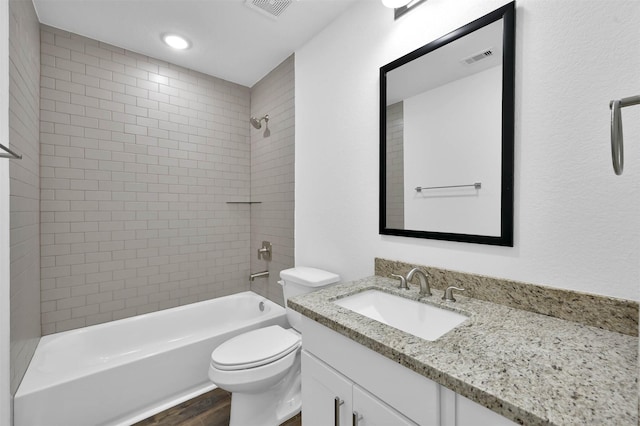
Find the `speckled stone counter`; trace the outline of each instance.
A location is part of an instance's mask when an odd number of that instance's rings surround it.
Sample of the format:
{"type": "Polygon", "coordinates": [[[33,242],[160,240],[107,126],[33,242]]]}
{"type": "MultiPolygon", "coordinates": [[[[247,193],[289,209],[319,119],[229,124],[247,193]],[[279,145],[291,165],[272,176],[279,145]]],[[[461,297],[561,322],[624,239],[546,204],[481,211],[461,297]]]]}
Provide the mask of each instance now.
{"type": "Polygon", "coordinates": [[[413,267],[418,267],[427,273],[431,287],[443,290],[449,286],[464,287],[466,296],[533,312],[551,316],[633,336],[638,336],[638,302],[598,295],[555,288],[539,285],[480,275],[385,259],[375,258],[375,275],[390,278],[392,273],[406,275],[413,267]]]}
{"type": "Polygon", "coordinates": [[[395,281],[375,276],[292,298],[288,302],[289,307],[343,335],[456,392],[518,423],[529,425],[638,425],[638,338],[585,325],[456,294],[457,303],[441,301],[442,291],[432,290],[434,296],[420,298],[416,289],[398,290],[395,281]],[[433,342],[421,339],[336,305],[332,301],[372,288],[453,310],[469,316],[469,320],[433,342]]]}

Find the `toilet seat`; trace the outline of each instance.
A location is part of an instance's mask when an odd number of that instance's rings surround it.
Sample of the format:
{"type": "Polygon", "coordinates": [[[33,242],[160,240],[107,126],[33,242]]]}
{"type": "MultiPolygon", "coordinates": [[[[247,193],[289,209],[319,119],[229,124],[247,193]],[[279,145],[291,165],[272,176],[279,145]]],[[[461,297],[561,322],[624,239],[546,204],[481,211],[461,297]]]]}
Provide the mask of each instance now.
{"type": "Polygon", "coordinates": [[[296,333],[276,325],[250,331],[237,336],[223,343],[214,350],[211,355],[211,365],[219,370],[226,371],[244,370],[259,367],[276,361],[297,350],[301,344],[301,337],[296,333]]]}

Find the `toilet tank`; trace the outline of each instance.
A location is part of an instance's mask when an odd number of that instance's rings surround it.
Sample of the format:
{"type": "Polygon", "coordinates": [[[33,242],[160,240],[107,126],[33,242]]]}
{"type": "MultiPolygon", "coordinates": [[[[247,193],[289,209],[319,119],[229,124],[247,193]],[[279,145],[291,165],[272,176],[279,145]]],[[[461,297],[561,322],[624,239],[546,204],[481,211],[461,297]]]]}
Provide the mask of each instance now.
{"type": "Polygon", "coordinates": [[[313,292],[334,284],[338,282],[341,278],[337,274],[319,269],[301,266],[280,271],[280,276],[281,280],[278,282],[282,285],[287,317],[290,324],[294,329],[298,330],[301,314],[292,310],[287,307],[287,300],[292,297],[298,295],[313,292]]]}

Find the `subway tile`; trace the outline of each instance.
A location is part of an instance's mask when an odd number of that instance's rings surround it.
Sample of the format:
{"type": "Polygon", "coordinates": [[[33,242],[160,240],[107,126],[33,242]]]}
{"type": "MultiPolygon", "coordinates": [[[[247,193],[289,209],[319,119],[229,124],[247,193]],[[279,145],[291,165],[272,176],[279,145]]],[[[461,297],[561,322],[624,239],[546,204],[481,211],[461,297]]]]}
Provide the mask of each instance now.
{"type": "MultiPolygon", "coordinates": [[[[111,72],[124,73],[125,67],[123,64],[112,61],[114,60],[101,59],[103,58],[99,59],[99,68],[103,70],[107,70],[111,72]]],[[[111,75],[109,79],[113,79],[111,75]]]]}
{"type": "MultiPolygon", "coordinates": [[[[101,109],[112,112],[117,113],[124,113],[124,103],[114,101],[110,101],[105,99],[96,99],[97,103],[101,109]]],[[[117,93],[112,97],[116,98],[118,95],[117,93]]]]}
{"type": "Polygon", "coordinates": [[[96,291],[92,294],[87,294],[86,300],[88,305],[105,303],[113,300],[113,295],[112,291],[107,291],[99,292],[99,285],[96,285],[96,291]]]}
{"type": "Polygon", "coordinates": [[[71,308],[76,308],[81,306],[85,306],[86,302],[86,296],[74,296],[76,297],[71,297],[63,299],[57,300],[56,304],[57,310],[67,310],[71,308]]]}
{"type": "Polygon", "coordinates": [[[87,86],[85,90],[85,92],[86,96],[96,98],[103,100],[111,101],[113,97],[113,91],[109,90],[98,88],[87,86]]]}
{"type": "Polygon", "coordinates": [[[42,313],[42,323],[53,323],[57,324],[61,322],[70,318],[71,316],[71,312],[68,308],[67,310],[58,310],[50,312],[42,313]]]}
{"type": "Polygon", "coordinates": [[[99,250],[99,243],[95,242],[84,242],[82,243],[78,243],[70,244],[70,247],[71,253],[85,253],[87,254],[95,252],[99,250]]]}
{"type": "Polygon", "coordinates": [[[72,318],[82,318],[85,322],[88,316],[99,314],[99,304],[94,304],[92,305],[81,305],[77,307],[72,307],[72,318]]]}
{"type": "MultiPolygon", "coordinates": [[[[88,128],[93,129],[98,129],[98,119],[90,117],[75,115],[70,115],[70,124],[76,126],[82,127],[86,129],[88,128]]],[[[91,133],[87,133],[85,129],[85,136],[89,138],[95,137],[91,133]]]]}
{"type": "Polygon", "coordinates": [[[56,101],[68,103],[72,102],[71,101],[71,94],[68,92],[61,91],[53,89],[41,88],[40,91],[40,95],[42,99],[46,99],[56,101]]]}
{"type": "Polygon", "coordinates": [[[56,278],[56,288],[73,288],[74,286],[85,285],[85,276],[81,274],[74,273],[74,269],[85,266],[83,265],[71,265],[71,275],[67,276],[59,277],[56,278]]]}
{"type": "Polygon", "coordinates": [[[131,76],[135,77],[138,79],[148,80],[149,74],[149,72],[143,69],[138,68],[134,66],[130,66],[128,65],[126,66],[125,67],[125,74],[131,76]]]}
{"type": "Polygon", "coordinates": [[[84,233],[56,233],[54,237],[54,244],[67,244],[80,243],[84,242],[84,233]]]}
{"type": "Polygon", "coordinates": [[[72,103],[60,102],[55,102],[55,111],[59,113],[63,113],[73,115],[77,115],[81,116],[85,115],[86,110],[84,106],[71,104],[72,103]]]}
{"type": "MultiPolygon", "coordinates": [[[[128,114],[140,117],[148,117],[148,109],[133,105],[125,105],[125,113],[128,114]]],[[[157,122],[155,126],[156,128],[157,126],[157,122]]]]}
{"type": "Polygon", "coordinates": [[[59,91],[67,92],[80,95],[85,95],[85,85],[76,83],[57,79],[59,80],[55,80],[55,89],[59,91]]]}
{"type": "Polygon", "coordinates": [[[120,73],[113,73],[112,77],[114,82],[122,83],[123,84],[127,86],[131,86],[135,87],[137,82],[137,81],[136,77],[135,77],[120,73]]]}
{"type": "Polygon", "coordinates": [[[224,194],[248,194],[250,186],[250,134],[246,120],[249,113],[249,89],[235,85],[109,45],[77,37],[62,47],[70,49],[70,61],[58,69],[55,60],[43,65],[52,67],[49,72],[72,84],[61,84],[43,96],[45,110],[64,115],[44,115],[68,127],[42,126],[41,132],[49,142],[42,151],[45,164],[41,173],[57,178],[44,185],[43,190],[52,191],[50,202],[69,201],[65,204],[44,204],[51,209],[44,223],[65,224],[54,236],[52,247],[61,244],[59,251],[47,249],[50,256],[60,257],[60,262],[75,262],[83,255],[86,266],[71,264],[71,275],[51,278],[73,289],[64,307],[72,309],[71,318],[62,317],[56,324],[67,328],[75,319],[91,324],[202,299],[212,286],[232,293],[234,275],[250,267],[245,253],[249,244],[249,214],[224,217],[217,221],[213,201],[224,194]],[[208,250],[218,250],[212,238],[230,245],[222,250],[233,258],[211,275],[206,270],[216,267],[208,257],[208,250]],[[230,248],[231,241],[238,238],[244,241],[240,249],[230,248]],[[80,301],[79,297],[86,297],[85,305],[73,306],[80,301]],[[124,303],[112,303],[120,298],[129,300],[124,303]],[[82,193],[83,199],[60,200],[56,198],[79,198],[82,193]]]}
{"type": "Polygon", "coordinates": [[[131,57],[125,55],[126,52],[119,53],[113,52],[112,55],[112,61],[125,65],[134,67],[137,65],[137,61],[135,58],[131,57]]]}
{"type": "Polygon", "coordinates": [[[168,104],[170,99],[170,95],[166,93],[156,92],[149,92],[148,95],[148,99],[152,101],[156,101],[160,103],[161,102],[165,104],[168,104]]]}
{"type": "Polygon", "coordinates": [[[99,99],[83,95],[75,94],[70,94],[70,100],[61,100],[61,102],[71,103],[71,104],[88,107],[98,108],[99,104],[99,99]]]}
{"type": "Polygon", "coordinates": [[[98,46],[92,45],[85,45],[85,46],[84,50],[86,54],[94,56],[98,58],[106,59],[107,60],[111,60],[112,56],[112,52],[106,49],[104,49],[98,46]]]}
{"type": "Polygon", "coordinates": [[[147,133],[147,129],[146,127],[130,124],[125,124],[125,133],[136,135],[146,135],[147,133]]]}
{"type": "Polygon", "coordinates": [[[113,275],[111,270],[107,270],[109,271],[103,271],[95,273],[92,273],[86,274],[86,282],[90,284],[102,283],[111,281],[113,275]]]}
{"type": "Polygon", "coordinates": [[[56,322],[56,332],[61,332],[86,326],[85,318],[77,318],[75,319],[71,319],[64,321],[60,321],[56,322]]]}
{"type": "Polygon", "coordinates": [[[121,83],[108,80],[101,79],[100,82],[100,89],[101,89],[113,92],[121,93],[125,93],[125,85],[121,83]]]}
{"type": "Polygon", "coordinates": [[[45,43],[41,43],[41,53],[44,54],[54,56],[52,57],[59,58],[69,60],[71,59],[71,50],[62,46],[57,46],[53,44],[45,43]]]}
{"type": "Polygon", "coordinates": [[[51,78],[57,81],[71,81],[72,76],[71,71],[60,69],[50,65],[42,65],[40,72],[40,76],[45,77],[51,78]]]}
{"type": "Polygon", "coordinates": [[[54,39],[55,41],[55,45],[60,47],[65,48],[70,50],[72,55],[75,53],[81,53],[85,51],[85,39],[80,39],[68,37],[57,34],[54,39]]]}
{"type": "Polygon", "coordinates": [[[157,74],[159,71],[159,65],[166,65],[166,62],[155,59],[153,58],[145,57],[143,58],[138,58],[137,63],[137,68],[148,71],[151,73],[157,74]]]}
{"type": "Polygon", "coordinates": [[[112,314],[109,312],[105,312],[107,313],[102,313],[94,315],[90,315],[86,317],[86,326],[95,325],[111,321],[112,319],[112,314]]]}
{"type": "Polygon", "coordinates": [[[125,88],[125,93],[130,96],[140,99],[141,98],[146,100],[149,96],[149,92],[147,89],[139,87],[127,85],[125,88]]]}
{"type": "Polygon", "coordinates": [[[124,309],[126,303],[122,300],[112,300],[114,301],[105,302],[100,304],[100,312],[111,312],[118,311],[124,309]]]}
{"type": "Polygon", "coordinates": [[[123,104],[124,105],[130,105],[135,106],[137,101],[136,102],[136,97],[132,95],[120,93],[113,93],[113,100],[123,104]]]}

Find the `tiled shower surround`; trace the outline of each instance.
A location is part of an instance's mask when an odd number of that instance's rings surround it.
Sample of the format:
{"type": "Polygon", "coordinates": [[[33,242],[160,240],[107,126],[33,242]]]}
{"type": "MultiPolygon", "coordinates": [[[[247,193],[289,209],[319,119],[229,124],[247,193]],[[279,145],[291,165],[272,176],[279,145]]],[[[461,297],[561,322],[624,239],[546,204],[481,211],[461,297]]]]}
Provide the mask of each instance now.
{"type": "Polygon", "coordinates": [[[248,289],[250,225],[250,210],[226,201],[250,198],[250,89],[44,25],[41,30],[41,249],[42,333],[48,334],[207,299],[248,289]]]}
{"type": "Polygon", "coordinates": [[[393,229],[404,229],[404,164],[403,135],[404,123],[403,118],[404,106],[402,101],[387,106],[386,115],[386,173],[388,184],[386,190],[386,227],[393,229]]]}
{"type": "Polygon", "coordinates": [[[295,154],[294,141],[295,137],[294,92],[294,55],[292,55],[251,88],[251,106],[252,116],[260,117],[269,114],[269,136],[265,137],[265,125],[260,129],[251,128],[251,199],[257,203],[251,205],[251,247],[250,260],[252,273],[269,269],[270,277],[257,279],[251,285],[252,290],[279,304],[283,303],[282,287],[277,284],[280,271],[294,266],[294,158],[295,154]],[[272,260],[268,262],[257,258],[257,249],[262,246],[262,241],[272,242],[272,260]]]}
{"type": "Polygon", "coordinates": [[[9,95],[9,135],[11,148],[22,155],[22,160],[9,160],[10,180],[10,245],[11,249],[10,284],[11,394],[15,392],[28,366],[41,334],[40,325],[39,180],[39,93],[40,63],[39,59],[40,31],[37,15],[31,1],[11,0],[9,4],[10,15],[9,32],[9,74],[10,78],[9,95]]]}

